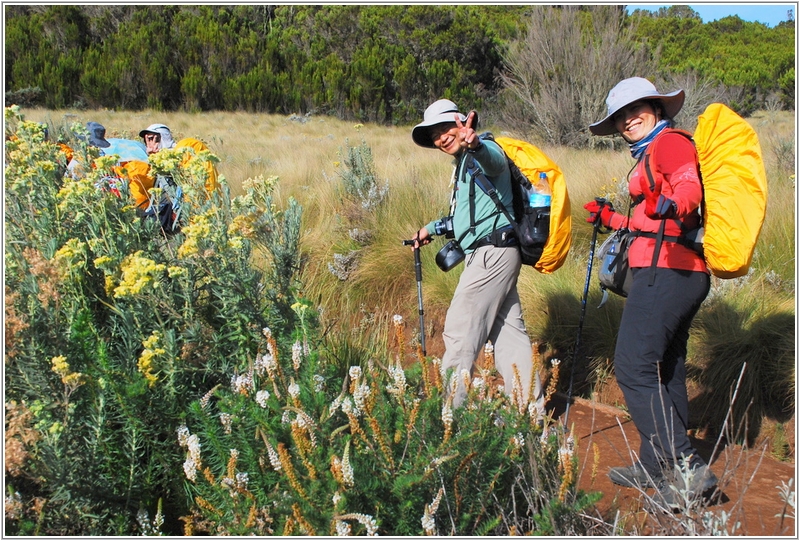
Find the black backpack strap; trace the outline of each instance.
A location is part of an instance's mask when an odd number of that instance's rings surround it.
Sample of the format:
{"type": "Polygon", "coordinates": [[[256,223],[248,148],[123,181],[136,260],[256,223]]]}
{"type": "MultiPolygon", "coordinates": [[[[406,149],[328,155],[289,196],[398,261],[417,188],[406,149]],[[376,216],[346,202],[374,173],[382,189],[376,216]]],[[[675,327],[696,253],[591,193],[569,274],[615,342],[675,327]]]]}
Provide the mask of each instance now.
{"type": "Polygon", "coordinates": [[[470,174],[472,181],[470,191],[470,202],[471,222],[474,218],[474,185],[477,184],[481,189],[485,193],[490,197],[499,211],[503,213],[519,236],[518,225],[502,203],[493,184],[484,173],[481,168],[477,166],[473,156],[468,154],[465,163],[467,170],[470,174]]]}

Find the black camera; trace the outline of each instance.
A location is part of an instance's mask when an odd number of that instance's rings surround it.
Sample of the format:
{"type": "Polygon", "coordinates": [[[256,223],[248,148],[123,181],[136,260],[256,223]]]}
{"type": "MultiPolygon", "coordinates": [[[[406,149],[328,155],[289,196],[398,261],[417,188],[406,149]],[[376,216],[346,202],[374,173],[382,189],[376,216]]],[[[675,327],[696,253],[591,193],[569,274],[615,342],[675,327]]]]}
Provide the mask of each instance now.
{"type": "Polygon", "coordinates": [[[455,238],[455,235],[453,227],[453,216],[448,216],[440,219],[435,225],[437,235],[445,234],[445,238],[450,239],[455,238]]]}

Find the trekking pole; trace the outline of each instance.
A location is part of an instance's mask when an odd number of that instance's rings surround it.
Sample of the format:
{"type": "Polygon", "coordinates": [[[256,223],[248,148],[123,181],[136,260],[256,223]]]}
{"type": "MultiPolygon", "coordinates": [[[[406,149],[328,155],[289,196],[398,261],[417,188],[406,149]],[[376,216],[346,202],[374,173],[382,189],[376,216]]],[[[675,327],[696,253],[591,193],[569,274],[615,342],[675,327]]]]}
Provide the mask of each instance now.
{"type": "MultiPolygon", "coordinates": [[[[419,249],[419,245],[413,249],[415,258],[415,271],[417,284],[418,302],[418,308],[420,324],[420,334],[419,338],[423,356],[426,355],[425,337],[424,328],[424,313],[422,297],[422,270],[419,249]]],[[[404,240],[402,245],[414,245],[416,241],[412,240],[404,240]]]]}
{"type": "Polygon", "coordinates": [[[586,309],[587,300],[592,270],[598,231],[602,225],[600,215],[603,207],[606,203],[606,200],[602,198],[595,199],[600,206],[594,221],[587,271],[581,304],[581,310],[576,341],[573,353],[567,396],[566,407],[563,425],[568,431],[568,419],[573,389],[574,376],[576,369],[576,362],[577,354],[581,344],[581,338],[586,309]]]}

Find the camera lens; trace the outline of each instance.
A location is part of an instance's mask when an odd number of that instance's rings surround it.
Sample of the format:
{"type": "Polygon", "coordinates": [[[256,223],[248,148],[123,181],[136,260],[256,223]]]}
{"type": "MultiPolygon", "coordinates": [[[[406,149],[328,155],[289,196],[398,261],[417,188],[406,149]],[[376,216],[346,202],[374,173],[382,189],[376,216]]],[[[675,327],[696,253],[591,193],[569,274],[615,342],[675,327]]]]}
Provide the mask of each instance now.
{"type": "Polygon", "coordinates": [[[450,239],[455,237],[453,226],[453,220],[451,215],[446,217],[442,218],[442,222],[445,233],[445,238],[450,239]]]}

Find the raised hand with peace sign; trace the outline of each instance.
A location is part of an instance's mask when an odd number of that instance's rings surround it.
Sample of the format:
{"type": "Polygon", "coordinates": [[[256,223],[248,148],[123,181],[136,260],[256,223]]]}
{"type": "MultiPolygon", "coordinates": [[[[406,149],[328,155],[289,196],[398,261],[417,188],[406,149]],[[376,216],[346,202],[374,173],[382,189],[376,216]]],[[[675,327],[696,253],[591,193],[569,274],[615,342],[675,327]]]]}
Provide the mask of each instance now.
{"type": "Polygon", "coordinates": [[[460,147],[472,150],[476,149],[480,145],[480,140],[475,130],[476,118],[476,113],[474,110],[469,112],[464,123],[462,123],[457,113],[455,116],[456,125],[458,130],[460,142],[460,147]]]}
{"type": "Polygon", "coordinates": [[[430,128],[431,139],[434,147],[450,155],[455,155],[464,150],[476,150],[480,145],[480,140],[474,128],[476,123],[476,115],[475,111],[471,111],[463,122],[459,113],[453,113],[453,123],[447,122],[435,125],[430,128]]]}

